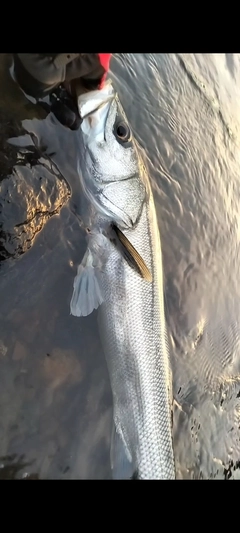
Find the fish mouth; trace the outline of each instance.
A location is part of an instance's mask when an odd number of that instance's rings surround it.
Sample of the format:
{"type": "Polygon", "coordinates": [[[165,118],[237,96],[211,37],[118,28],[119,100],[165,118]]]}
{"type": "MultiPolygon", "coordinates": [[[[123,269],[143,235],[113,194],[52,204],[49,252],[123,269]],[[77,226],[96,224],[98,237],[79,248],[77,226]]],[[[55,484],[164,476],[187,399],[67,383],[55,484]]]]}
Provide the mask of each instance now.
{"type": "Polygon", "coordinates": [[[111,95],[113,96],[109,96],[106,100],[102,102],[96,107],[92,110],[87,113],[83,116],[81,117],[83,121],[84,120],[95,113],[99,110],[104,106],[111,102],[115,99],[115,95],[111,95]]]}
{"type": "Polygon", "coordinates": [[[96,113],[100,109],[109,103],[113,101],[116,97],[115,91],[114,91],[111,80],[108,80],[105,84],[103,88],[100,90],[89,91],[86,93],[79,95],[78,100],[78,108],[81,117],[83,121],[91,115],[96,113]]]}
{"type": "Polygon", "coordinates": [[[111,107],[116,98],[116,94],[113,88],[110,80],[107,81],[103,89],[95,91],[89,91],[89,92],[79,96],[78,101],[78,107],[81,118],[82,119],[81,128],[84,134],[88,137],[97,137],[98,141],[103,141],[106,121],[111,107]]]}

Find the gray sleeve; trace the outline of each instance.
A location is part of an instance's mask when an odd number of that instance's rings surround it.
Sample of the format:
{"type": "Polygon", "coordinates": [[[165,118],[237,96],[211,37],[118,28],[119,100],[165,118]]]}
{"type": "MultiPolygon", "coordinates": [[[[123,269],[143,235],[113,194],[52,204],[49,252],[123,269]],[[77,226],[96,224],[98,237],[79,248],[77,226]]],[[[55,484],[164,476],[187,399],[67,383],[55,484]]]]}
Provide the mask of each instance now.
{"type": "Polygon", "coordinates": [[[77,58],[80,54],[17,54],[24,67],[30,75],[34,77],[38,81],[43,84],[50,85],[58,84],[64,81],[66,76],[66,69],[67,65],[77,58]]]}
{"type": "Polygon", "coordinates": [[[85,90],[92,90],[98,87],[105,72],[104,67],[100,64],[99,54],[95,53],[83,54],[13,54],[14,58],[14,67],[16,79],[24,92],[37,98],[48,93],[65,81],[69,82],[80,78],[85,90]]]}

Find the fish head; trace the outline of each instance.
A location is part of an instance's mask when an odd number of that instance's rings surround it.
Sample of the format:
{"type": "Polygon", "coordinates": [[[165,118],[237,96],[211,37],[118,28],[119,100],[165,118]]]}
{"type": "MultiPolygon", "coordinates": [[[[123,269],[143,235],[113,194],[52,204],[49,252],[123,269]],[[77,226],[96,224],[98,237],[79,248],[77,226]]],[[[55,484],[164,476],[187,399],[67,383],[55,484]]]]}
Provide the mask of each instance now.
{"type": "Polygon", "coordinates": [[[83,139],[83,144],[86,152],[88,173],[96,179],[101,182],[124,180],[138,171],[138,162],[131,130],[117,95],[110,81],[107,82],[103,89],[86,93],[80,96],[78,101],[79,111],[82,118],[81,130],[83,139]]]}
{"type": "Polygon", "coordinates": [[[79,172],[84,190],[89,198],[106,215],[112,216],[113,214],[127,226],[131,225],[138,216],[141,203],[145,193],[140,181],[140,161],[135,140],[132,134],[131,129],[117,94],[109,80],[101,90],[93,91],[81,95],[78,100],[79,111],[82,118],[80,147],[79,172]],[[130,198],[131,194],[134,198],[130,198]]]}

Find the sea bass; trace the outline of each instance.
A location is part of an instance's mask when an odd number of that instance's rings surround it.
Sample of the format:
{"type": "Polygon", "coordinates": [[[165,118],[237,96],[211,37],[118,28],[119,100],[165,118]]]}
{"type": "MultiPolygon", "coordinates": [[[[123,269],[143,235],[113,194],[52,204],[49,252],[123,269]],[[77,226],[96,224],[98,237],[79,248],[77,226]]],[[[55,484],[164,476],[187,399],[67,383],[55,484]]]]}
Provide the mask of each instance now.
{"type": "Polygon", "coordinates": [[[88,316],[93,310],[98,308],[100,332],[108,367],[113,398],[113,412],[114,424],[111,451],[111,464],[114,479],[175,479],[175,473],[172,440],[171,410],[172,406],[171,375],[164,309],[161,246],[153,198],[149,181],[117,94],[109,80],[102,90],[90,92],[79,97],[78,105],[82,117],[79,168],[83,200],[81,218],[87,233],[87,249],[77,272],[70,306],[72,316],[88,316]]]}

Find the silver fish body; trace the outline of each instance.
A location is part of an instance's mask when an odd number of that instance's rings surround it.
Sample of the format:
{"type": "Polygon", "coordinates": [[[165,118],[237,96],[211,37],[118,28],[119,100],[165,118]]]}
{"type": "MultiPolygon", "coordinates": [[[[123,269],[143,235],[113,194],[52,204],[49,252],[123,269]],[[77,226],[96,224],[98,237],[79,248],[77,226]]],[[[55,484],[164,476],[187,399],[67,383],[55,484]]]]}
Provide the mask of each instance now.
{"type": "Polygon", "coordinates": [[[89,229],[88,248],[75,278],[71,309],[72,315],[83,316],[98,308],[100,332],[108,366],[113,398],[113,409],[114,425],[111,458],[114,478],[135,477],[139,479],[175,479],[175,473],[172,440],[171,408],[172,404],[171,376],[167,334],[165,321],[160,237],[151,189],[134,141],[123,133],[128,131],[127,120],[110,83],[106,89],[106,95],[102,94],[103,106],[96,112],[90,94],[80,102],[80,112],[84,111],[85,104],[90,105],[82,130],[80,172],[86,202],[85,222],[89,229]],[[151,274],[152,280],[147,279],[125,258],[108,229],[113,221],[142,258],[151,274]],[[112,101],[104,102],[109,95],[113,96],[112,101]]]}

